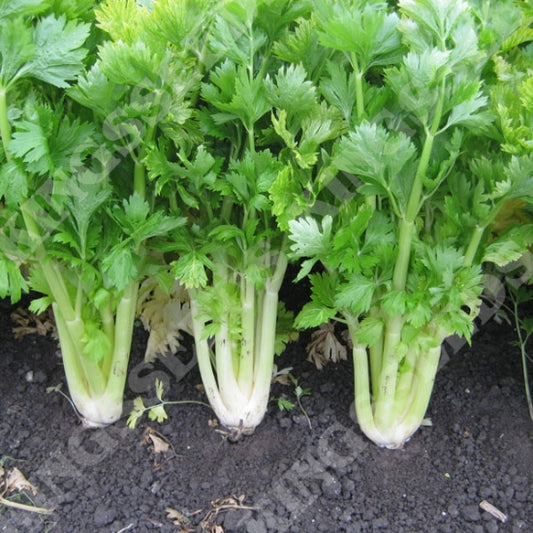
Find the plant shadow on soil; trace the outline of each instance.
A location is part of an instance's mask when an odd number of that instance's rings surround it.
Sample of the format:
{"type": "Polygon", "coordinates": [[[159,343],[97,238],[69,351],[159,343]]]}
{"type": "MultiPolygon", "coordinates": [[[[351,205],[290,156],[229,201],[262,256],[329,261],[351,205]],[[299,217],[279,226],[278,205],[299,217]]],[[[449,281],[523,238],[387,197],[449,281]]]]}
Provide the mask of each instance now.
{"type": "MultiPolygon", "coordinates": [[[[10,495],[10,499],[56,509],[48,516],[0,506],[0,533],[52,532],[56,533],[217,531],[253,533],[272,532],[387,532],[400,533],[451,532],[533,532],[533,423],[528,416],[518,347],[510,345],[515,335],[509,326],[489,321],[474,337],[472,347],[462,347],[439,372],[428,413],[433,425],[421,428],[402,450],[381,450],[364,437],[349,416],[353,378],[350,360],[328,365],[320,373],[306,359],[307,333],[291,344],[276,362],[279,368],[290,366],[302,386],[311,388],[311,395],[301,399],[312,424],[311,430],[299,408],[282,412],[272,401],[264,421],[252,436],[231,444],[213,423],[213,411],[197,404],[168,406],[169,419],[161,425],[143,418],[134,431],[126,428],[126,416],[138,391],[126,386],[125,418],[107,429],[83,430],[65,397],[45,390],[65,381],[55,339],[30,334],[17,341],[13,336],[10,314],[13,309],[6,300],[0,302],[0,458],[6,471],[15,466],[39,489],[38,495],[10,495]],[[171,450],[155,455],[153,446],[141,442],[148,427],[171,446],[171,450]],[[484,499],[508,515],[505,524],[478,506],[484,499]]],[[[168,361],[160,361],[143,372],[146,384],[161,376],[170,385],[164,396],[170,400],[205,400],[199,387],[200,377],[196,368],[180,380],[170,371],[168,361]]],[[[147,333],[136,329],[130,364],[131,373],[141,365],[147,333]]],[[[275,383],[272,393],[295,401],[292,388],[275,383]]],[[[281,295],[286,301],[299,297],[293,288],[281,295]]],[[[153,396],[153,388],[145,388],[142,396],[147,404],[153,396]]]]}

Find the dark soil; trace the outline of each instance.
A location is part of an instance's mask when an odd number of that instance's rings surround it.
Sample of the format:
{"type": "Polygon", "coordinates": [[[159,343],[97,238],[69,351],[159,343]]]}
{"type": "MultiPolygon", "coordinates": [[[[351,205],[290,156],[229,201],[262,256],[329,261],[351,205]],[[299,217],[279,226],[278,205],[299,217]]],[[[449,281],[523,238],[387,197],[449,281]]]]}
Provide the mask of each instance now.
{"type": "MultiPolygon", "coordinates": [[[[9,303],[0,301],[0,459],[6,471],[15,466],[39,489],[38,495],[9,494],[11,500],[56,509],[50,516],[0,506],[0,532],[92,533],[206,531],[223,532],[388,532],[395,533],[456,532],[533,532],[533,423],[528,417],[518,348],[510,345],[515,336],[510,326],[489,322],[475,336],[472,349],[466,346],[456,353],[447,345],[452,359],[440,370],[428,414],[434,425],[421,428],[402,450],[381,450],[366,439],[348,415],[352,398],[352,371],[349,359],[318,372],[305,358],[306,336],[291,345],[277,363],[280,368],[291,365],[302,386],[311,388],[311,395],[301,399],[312,424],[311,430],[300,408],[281,412],[274,401],[256,434],[231,444],[213,424],[214,414],[202,405],[169,405],[169,419],[161,425],[144,418],[135,430],[127,429],[125,419],[106,429],[84,431],[65,397],[45,389],[65,381],[54,339],[33,334],[15,341],[11,329],[9,303]],[[148,426],[171,445],[170,451],[155,454],[152,446],[140,443],[148,426]],[[484,499],[507,515],[505,524],[479,507],[484,499]],[[175,510],[172,519],[166,509],[175,510]]],[[[139,329],[135,336],[125,411],[139,393],[148,404],[154,392],[148,385],[161,376],[170,386],[166,398],[202,400],[197,369],[181,377],[171,358],[150,367],[141,365],[146,333],[139,329]]],[[[276,384],[272,393],[295,401],[293,388],[276,384]]]]}

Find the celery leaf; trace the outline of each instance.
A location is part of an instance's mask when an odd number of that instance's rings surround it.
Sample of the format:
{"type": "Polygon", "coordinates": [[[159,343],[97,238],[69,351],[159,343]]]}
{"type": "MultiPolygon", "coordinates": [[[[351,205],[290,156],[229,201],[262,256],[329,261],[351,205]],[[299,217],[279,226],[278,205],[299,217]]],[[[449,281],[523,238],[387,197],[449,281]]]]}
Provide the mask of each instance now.
{"type": "Polygon", "coordinates": [[[38,21],[35,27],[33,40],[35,45],[35,53],[29,64],[29,71],[33,77],[59,87],[68,87],[68,82],[76,78],[83,68],[83,61],[88,51],[83,46],[89,34],[90,28],[88,24],[67,21],[64,16],[57,17],[50,15],[38,21]]]}
{"type": "Polygon", "coordinates": [[[326,256],[331,244],[332,224],[332,217],[328,215],[322,218],[321,228],[315,219],[311,217],[305,217],[289,222],[290,237],[293,242],[291,249],[294,255],[298,257],[326,256]]]}
{"type": "Polygon", "coordinates": [[[0,0],[0,20],[9,17],[32,15],[37,15],[48,8],[48,0],[0,0]]]}
{"type": "Polygon", "coordinates": [[[0,33],[0,86],[7,87],[19,78],[24,76],[25,71],[27,71],[27,62],[33,57],[35,50],[30,27],[22,18],[18,18],[3,20],[0,16],[0,21],[2,25],[2,30],[0,33]]]}

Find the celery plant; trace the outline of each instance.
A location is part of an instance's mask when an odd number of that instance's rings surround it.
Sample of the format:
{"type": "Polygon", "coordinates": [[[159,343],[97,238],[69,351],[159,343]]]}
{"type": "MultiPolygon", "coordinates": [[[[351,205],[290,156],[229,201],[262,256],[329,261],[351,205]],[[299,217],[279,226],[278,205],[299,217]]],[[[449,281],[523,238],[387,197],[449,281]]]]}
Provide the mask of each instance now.
{"type": "Polygon", "coordinates": [[[488,110],[488,98],[495,80],[491,56],[498,51],[503,40],[520,25],[521,12],[513,2],[501,2],[497,7],[485,1],[400,0],[395,11],[383,2],[340,0],[336,2],[315,2],[315,32],[322,46],[337,52],[320,84],[325,98],[343,112],[350,130],[335,143],[331,159],[338,172],[320,196],[332,208],[323,218],[303,217],[289,223],[293,255],[305,258],[300,276],[307,275],[318,260],[323,266],[322,272],[309,274],[313,288],[312,299],[296,319],[300,327],[314,326],[333,317],[347,325],[353,344],[355,407],[360,429],[379,446],[401,448],[422,423],[431,394],[444,338],[455,333],[470,337],[480,303],[483,262],[503,264],[517,257],[533,239],[532,226],[514,227],[490,243],[490,227],[503,204],[514,197],[530,202],[533,196],[533,158],[526,153],[510,157],[500,151],[501,137],[488,110]]]}
{"type": "MultiPolygon", "coordinates": [[[[27,287],[42,293],[43,297],[31,302],[36,312],[53,305],[67,381],[72,400],[88,427],[110,424],[120,417],[136,307],[138,282],[151,266],[148,241],[174,230],[184,222],[178,218],[170,219],[151,207],[147,199],[146,170],[142,160],[144,147],[154,136],[154,116],[164,114],[154,102],[139,96],[140,84],[128,88],[129,76],[138,76],[144,83],[143,60],[162,63],[172,57],[171,45],[156,24],[158,17],[168,23],[177,23],[158,12],[139,8],[133,3],[121,4],[131,10],[129,20],[122,20],[113,28],[106,26],[107,5],[99,7],[100,25],[108,32],[134,27],[135,15],[143,16],[153,22],[152,43],[160,43],[154,57],[148,45],[140,42],[102,43],[101,52],[106,52],[108,63],[118,60],[119,66],[110,66],[111,76],[107,77],[102,64],[94,65],[75,87],[65,90],[80,73],[88,52],[95,52],[85,42],[92,27],[76,19],[76,9],[59,2],[19,0],[0,3],[1,34],[0,39],[0,130],[3,148],[3,157],[0,175],[1,219],[0,294],[16,300],[27,287]],[[74,98],[95,112],[89,114],[69,98],[74,98]],[[60,12],[50,12],[50,4],[60,12]]],[[[152,78],[144,89],[159,89],[149,84],[164,83],[152,78]]]]}
{"type": "Polygon", "coordinates": [[[268,402],[274,354],[282,348],[282,330],[287,317],[278,304],[278,294],[287,266],[287,241],[276,220],[300,214],[310,202],[302,193],[314,181],[313,164],[319,157],[317,146],[338,135],[341,118],[337,111],[319,103],[316,88],[308,81],[304,67],[281,60],[289,48],[285,38],[300,24],[299,17],[309,16],[309,2],[267,1],[233,2],[220,3],[207,33],[205,53],[202,60],[206,74],[201,86],[196,117],[203,137],[198,147],[188,153],[173,141],[163,140],[147,157],[149,175],[155,179],[176,214],[186,213],[189,221],[185,231],[171,239],[165,251],[179,254],[172,264],[173,275],[188,289],[196,350],[204,387],[213,409],[234,440],[252,432],[264,417],[268,402]],[[292,138],[291,150],[285,150],[282,138],[292,138]],[[287,194],[285,184],[290,182],[293,188],[287,194]]]}

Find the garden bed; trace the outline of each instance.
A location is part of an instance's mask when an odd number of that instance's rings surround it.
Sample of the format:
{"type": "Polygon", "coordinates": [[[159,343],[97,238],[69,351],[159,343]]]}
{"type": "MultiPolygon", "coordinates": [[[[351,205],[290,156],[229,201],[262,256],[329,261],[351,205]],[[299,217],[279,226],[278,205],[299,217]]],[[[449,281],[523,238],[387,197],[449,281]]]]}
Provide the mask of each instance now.
{"type": "MultiPolygon", "coordinates": [[[[489,322],[475,335],[472,349],[466,346],[456,353],[447,345],[451,360],[440,370],[428,413],[433,425],[422,427],[401,451],[380,449],[366,439],[348,415],[352,397],[352,373],[350,360],[317,371],[306,359],[307,334],[291,345],[277,362],[279,368],[292,365],[302,387],[309,387],[312,393],[301,400],[312,423],[311,430],[300,408],[281,412],[273,401],[266,417],[254,435],[232,444],[213,422],[215,417],[209,408],[199,405],[168,406],[169,419],[161,425],[143,418],[135,430],[127,429],[126,418],[106,429],[83,430],[65,397],[46,389],[65,381],[54,339],[30,334],[17,341],[12,334],[9,303],[0,303],[0,376],[0,455],[5,471],[16,466],[39,491],[37,495],[11,494],[9,499],[55,510],[49,516],[0,506],[0,529],[2,533],[48,532],[58,533],[215,531],[220,532],[338,532],[379,531],[399,533],[446,532],[513,532],[533,530],[533,494],[531,490],[533,457],[533,424],[528,416],[518,349],[512,346],[513,334],[510,326],[489,322]],[[506,523],[479,507],[484,500],[507,515],[506,523]],[[167,452],[154,453],[161,443],[170,445],[167,452]]],[[[126,411],[140,391],[146,404],[154,394],[147,384],[158,376],[171,386],[164,397],[170,399],[206,400],[197,386],[201,381],[196,368],[180,377],[175,355],[149,369],[141,363],[146,333],[137,328],[131,359],[126,411]]],[[[272,393],[295,401],[292,387],[275,384],[272,393]]]]}

